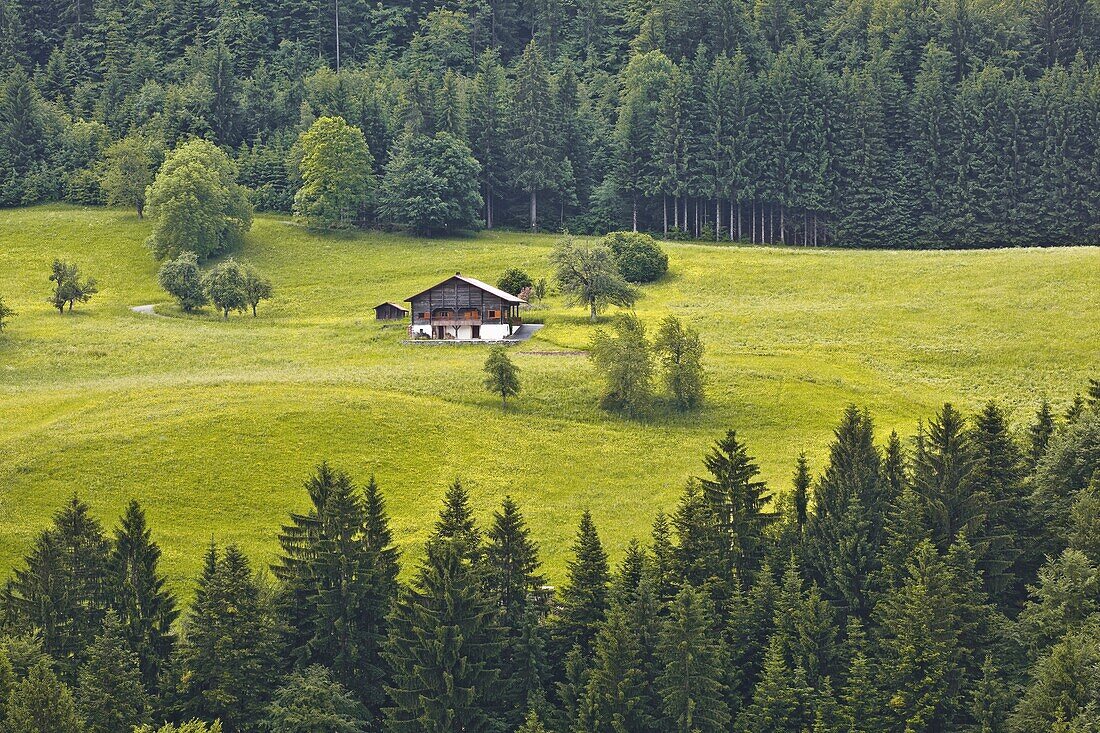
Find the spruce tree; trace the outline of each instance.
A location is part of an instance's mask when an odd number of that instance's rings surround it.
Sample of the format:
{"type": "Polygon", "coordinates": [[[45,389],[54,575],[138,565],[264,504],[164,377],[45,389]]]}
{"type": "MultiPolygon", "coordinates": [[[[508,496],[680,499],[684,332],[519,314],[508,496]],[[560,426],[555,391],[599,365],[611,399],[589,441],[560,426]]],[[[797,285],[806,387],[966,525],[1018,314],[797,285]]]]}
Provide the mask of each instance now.
{"type": "Polygon", "coordinates": [[[885,729],[886,723],[883,717],[885,705],[879,694],[879,681],[875,673],[874,662],[862,623],[857,617],[848,621],[845,649],[847,666],[844,684],[839,691],[837,717],[843,732],[848,733],[876,733],[885,729]]]}
{"type": "Polygon", "coordinates": [[[120,627],[130,649],[138,654],[144,687],[151,692],[157,690],[162,672],[175,644],[176,638],[172,628],[179,614],[174,597],[166,586],[166,579],[159,569],[160,547],[153,539],[146,522],[145,513],[137,501],[131,501],[116,528],[107,563],[108,583],[111,595],[111,606],[117,614],[120,627]]]}
{"type": "Polygon", "coordinates": [[[753,458],[748,454],[745,444],[739,441],[734,430],[729,430],[725,437],[717,441],[703,462],[711,476],[699,479],[705,496],[714,510],[723,539],[723,559],[729,568],[736,571],[739,583],[749,583],[760,566],[764,553],[765,533],[767,526],[777,519],[777,515],[765,509],[772,497],[763,481],[756,480],[759,469],[753,458]]]}
{"type": "Polygon", "coordinates": [[[274,571],[283,584],[277,604],[287,627],[290,652],[300,665],[321,664],[329,667],[336,681],[351,691],[376,714],[384,698],[381,686],[384,673],[379,653],[386,633],[386,618],[396,594],[396,560],[389,555],[393,550],[380,494],[372,478],[370,488],[373,517],[368,517],[365,497],[347,475],[322,463],[305,485],[312,505],[306,514],[291,514],[291,523],[285,526],[279,538],[283,553],[274,571]],[[373,539],[368,532],[370,522],[378,524],[373,539]]]}
{"type": "Polygon", "coordinates": [[[662,700],[661,730],[683,733],[720,733],[728,729],[730,717],[725,698],[725,673],[726,653],[721,637],[713,634],[714,614],[706,595],[686,586],[669,606],[668,616],[663,625],[657,656],[662,670],[655,681],[662,700]]]}
{"type": "Polygon", "coordinates": [[[1043,398],[1036,412],[1034,420],[1028,429],[1027,438],[1027,456],[1030,467],[1036,466],[1043,456],[1055,431],[1055,421],[1049,400],[1043,398]]]}
{"type": "Polygon", "coordinates": [[[108,613],[103,632],[89,648],[87,661],[81,667],[78,676],[77,702],[87,733],[116,733],[150,722],[150,701],[143,683],[139,657],[131,649],[118,615],[113,611],[108,613]]]}
{"type": "Polygon", "coordinates": [[[793,557],[786,569],[776,602],[774,639],[778,639],[789,666],[801,668],[809,685],[818,693],[827,683],[827,678],[835,667],[839,656],[837,633],[837,615],[830,603],[824,599],[816,585],[804,591],[798,566],[793,557]]]}
{"type": "Polygon", "coordinates": [[[762,664],[773,632],[778,591],[770,568],[766,567],[759,575],[757,581],[747,592],[735,587],[733,594],[727,604],[725,631],[730,654],[729,674],[730,712],[738,712],[749,701],[762,669],[762,664]]]}
{"type": "Polygon", "coordinates": [[[106,579],[106,565],[109,546],[99,522],[91,515],[89,506],[74,495],[64,507],[54,515],[52,526],[40,534],[26,559],[24,568],[16,569],[3,597],[7,615],[25,627],[38,629],[46,652],[56,659],[62,679],[75,680],[77,669],[84,660],[87,648],[101,629],[109,600],[106,579]]]}
{"type": "Polygon", "coordinates": [[[673,552],[676,585],[680,587],[687,585],[699,588],[710,585],[728,585],[731,579],[727,574],[728,570],[723,563],[725,547],[722,534],[712,505],[701,491],[697,481],[692,480],[687,484],[672,518],[672,524],[675,530],[677,542],[673,552]]]}
{"type": "Polygon", "coordinates": [[[633,634],[625,611],[617,607],[612,609],[601,625],[594,641],[593,658],[586,687],[580,708],[579,729],[592,733],[614,733],[625,730],[642,733],[655,729],[653,717],[655,711],[650,708],[651,695],[641,662],[641,650],[638,638],[633,634]]]}
{"type": "Polygon", "coordinates": [[[812,480],[806,454],[802,451],[797,460],[795,472],[792,480],[793,490],[792,500],[794,512],[794,521],[799,539],[803,536],[808,520],[809,512],[809,499],[812,480]]]}
{"type": "Polygon", "coordinates": [[[335,680],[328,669],[320,665],[311,665],[304,670],[292,672],[275,692],[264,719],[264,730],[273,733],[307,733],[313,731],[328,733],[366,733],[369,724],[368,713],[354,695],[335,680]]]}
{"type": "Polygon", "coordinates": [[[28,675],[14,686],[8,698],[6,719],[3,724],[3,733],[83,733],[84,729],[69,688],[55,675],[47,661],[42,660],[29,670],[28,675]]]}
{"type": "Polygon", "coordinates": [[[479,562],[484,554],[481,533],[473,517],[469,494],[459,479],[455,479],[446,491],[440,515],[434,526],[430,541],[454,541],[471,561],[479,562]]]}
{"type": "Polygon", "coordinates": [[[982,571],[985,589],[1003,606],[1018,603],[1024,597],[1024,582],[1039,564],[1039,558],[1026,548],[1031,544],[1024,540],[1031,534],[1033,524],[1030,502],[1023,475],[1024,458],[1011,435],[1003,412],[995,403],[990,402],[976,417],[972,433],[975,463],[973,472],[969,480],[987,496],[985,525],[974,536],[984,549],[978,565],[982,571]]]}
{"type": "Polygon", "coordinates": [[[974,447],[961,414],[950,404],[946,404],[931,421],[914,457],[913,484],[921,500],[936,545],[944,552],[964,532],[968,538],[978,537],[987,518],[989,496],[983,487],[974,483],[971,478],[975,467],[974,447]]]}
{"type": "Polygon", "coordinates": [[[233,544],[220,553],[212,543],[205,557],[194,601],[183,625],[183,635],[177,649],[178,688],[175,693],[176,709],[183,718],[218,719],[229,729],[239,731],[257,731],[267,701],[274,687],[275,671],[280,663],[280,647],[272,605],[242,552],[233,544]]]}
{"type": "Polygon", "coordinates": [[[882,475],[882,458],[874,442],[872,419],[868,413],[850,405],[845,411],[830,449],[829,463],[815,490],[813,512],[807,524],[806,559],[830,599],[856,616],[865,617],[871,608],[872,584],[879,566],[885,508],[890,494],[882,475]]]}
{"type": "Polygon", "coordinates": [[[429,542],[426,556],[411,586],[403,591],[394,607],[385,654],[391,671],[390,684],[386,689],[392,704],[385,708],[385,728],[392,733],[460,730],[474,732],[494,730],[493,709],[499,670],[495,667],[501,646],[501,633],[495,622],[497,612],[491,599],[484,593],[480,569],[468,558],[466,545],[460,540],[438,538],[429,542]]]}
{"type": "Polygon", "coordinates": [[[511,178],[515,186],[525,192],[529,198],[529,226],[532,231],[538,230],[537,198],[539,193],[551,188],[561,173],[554,126],[552,122],[553,110],[550,104],[550,74],[544,57],[537,43],[532,39],[518,60],[514,72],[509,119],[512,170],[511,178]]]}
{"type": "Polygon", "coordinates": [[[663,601],[671,600],[677,591],[679,583],[677,572],[676,549],[673,544],[671,531],[668,519],[663,512],[659,511],[652,524],[650,549],[648,555],[649,560],[646,573],[651,577],[654,593],[663,601]]]}
{"type": "Polygon", "coordinates": [[[741,727],[748,733],[802,733],[812,728],[814,721],[813,691],[805,679],[805,672],[800,667],[790,668],[785,660],[781,644],[777,638],[772,640],[764,657],[762,675],[754,690],[752,702],[740,717],[741,727]]]}
{"type": "Polygon", "coordinates": [[[610,604],[609,599],[610,570],[607,555],[600,540],[590,512],[585,510],[581,518],[576,538],[571,549],[573,557],[567,563],[567,581],[561,588],[556,612],[552,621],[557,649],[562,658],[572,647],[578,647],[587,653],[590,649],[599,626],[605,617],[610,604]]]}
{"type": "Polygon", "coordinates": [[[494,512],[493,523],[488,532],[485,549],[487,587],[502,609],[505,623],[510,626],[516,624],[523,616],[533,593],[537,592],[545,583],[545,579],[539,572],[538,545],[530,538],[530,531],[518,506],[510,496],[505,496],[499,511],[494,512]]]}
{"type": "Polygon", "coordinates": [[[916,547],[907,569],[908,576],[904,584],[887,592],[876,608],[876,620],[881,630],[881,682],[888,698],[889,727],[901,730],[945,730],[951,727],[955,710],[962,703],[957,697],[960,684],[958,622],[950,598],[951,575],[931,541],[925,541],[916,547]]]}

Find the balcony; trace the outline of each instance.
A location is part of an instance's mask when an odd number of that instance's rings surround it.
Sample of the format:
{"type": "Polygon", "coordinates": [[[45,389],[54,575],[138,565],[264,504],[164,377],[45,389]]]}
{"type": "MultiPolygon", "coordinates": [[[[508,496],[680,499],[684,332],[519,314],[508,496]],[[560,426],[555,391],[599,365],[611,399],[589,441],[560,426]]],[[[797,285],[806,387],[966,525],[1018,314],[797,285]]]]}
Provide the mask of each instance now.
{"type": "Polygon", "coordinates": [[[447,317],[445,318],[434,318],[429,321],[430,325],[451,327],[462,326],[479,326],[483,324],[482,318],[461,318],[447,317]]]}

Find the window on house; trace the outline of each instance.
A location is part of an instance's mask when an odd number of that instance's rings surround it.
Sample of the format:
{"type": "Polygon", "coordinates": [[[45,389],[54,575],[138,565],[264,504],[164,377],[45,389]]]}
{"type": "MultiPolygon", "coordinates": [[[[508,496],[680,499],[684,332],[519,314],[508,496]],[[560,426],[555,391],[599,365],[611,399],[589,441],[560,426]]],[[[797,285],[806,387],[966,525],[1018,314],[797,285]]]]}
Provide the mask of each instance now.
{"type": "Polygon", "coordinates": [[[488,318],[498,318],[500,314],[498,310],[495,310],[491,309],[489,310],[488,311],[488,318]]]}

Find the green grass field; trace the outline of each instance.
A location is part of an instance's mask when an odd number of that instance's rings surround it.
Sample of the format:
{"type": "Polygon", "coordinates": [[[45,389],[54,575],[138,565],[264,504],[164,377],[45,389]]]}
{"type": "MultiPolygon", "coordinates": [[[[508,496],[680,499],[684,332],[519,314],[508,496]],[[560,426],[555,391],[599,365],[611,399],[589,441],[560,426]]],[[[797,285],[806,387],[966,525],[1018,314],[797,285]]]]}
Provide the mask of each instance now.
{"type": "Polygon", "coordinates": [[[579,513],[589,506],[615,558],[633,535],[644,536],[656,511],[670,509],[710,442],[731,426],[744,435],[773,488],[786,489],[796,456],[804,449],[819,470],[835,422],[849,401],[872,408],[882,436],[895,428],[907,435],[945,399],[971,409],[995,397],[1022,423],[1045,393],[1061,407],[1097,369],[1100,354],[1100,248],[951,252],[881,252],[669,245],[670,274],[646,289],[636,312],[651,324],[672,312],[704,331],[710,380],[707,408],[688,417],[662,417],[644,424],[611,417],[595,408],[597,389],[583,350],[593,332],[582,310],[553,299],[535,316],[547,324],[534,340],[510,352],[522,371],[524,393],[506,412],[480,387],[484,347],[403,346],[404,327],[377,325],[371,308],[382,300],[401,300],[458,270],[491,282],[512,265],[543,277],[554,237],[492,232],[470,239],[428,241],[387,235],[313,235],[277,217],[259,217],[238,258],[254,264],[274,280],[278,298],[261,306],[260,316],[160,318],[132,313],[129,306],[160,302],[159,312],[178,316],[155,281],[156,264],[142,243],[149,230],[127,211],[49,207],[0,212],[0,293],[19,314],[0,338],[0,572],[7,573],[64,498],[77,491],[109,526],[131,496],[145,503],[173,582],[185,593],[209,538],[238,542],[262,564],[274,552],[274,533],[290,509],[304,508],[302,480],[324,458],[363,481],[374,472],[384,490],[400,545],[415,556],[430,528],[446,485],[457,476],[467,482],[482,520],[510,492],[526,511],[552,580],[560,580],[579,513]],[[73,259],[101,282],[101,293],[72,315],[61,316],[47,304],[49,263],[55,255],[73,259]]]}

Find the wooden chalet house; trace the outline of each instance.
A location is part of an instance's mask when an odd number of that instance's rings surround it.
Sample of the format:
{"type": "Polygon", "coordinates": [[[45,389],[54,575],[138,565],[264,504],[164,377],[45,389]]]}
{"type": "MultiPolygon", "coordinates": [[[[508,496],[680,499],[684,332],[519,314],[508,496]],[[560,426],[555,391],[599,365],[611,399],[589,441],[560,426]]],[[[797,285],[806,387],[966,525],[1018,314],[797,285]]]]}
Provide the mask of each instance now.
{"type": "Polygon", "coordinates": [[[511,336],[521,323],[519,310],[524,300],[481,281],[457,273],[452,277],[405,300],[411,304],[410,338],[418,339],[473,341],[501,341],[511,336]]]}

